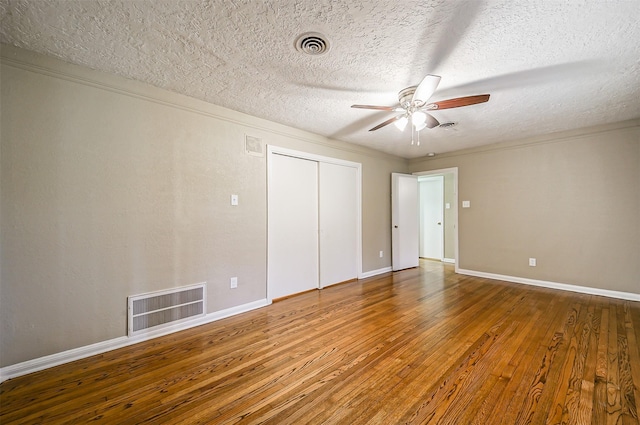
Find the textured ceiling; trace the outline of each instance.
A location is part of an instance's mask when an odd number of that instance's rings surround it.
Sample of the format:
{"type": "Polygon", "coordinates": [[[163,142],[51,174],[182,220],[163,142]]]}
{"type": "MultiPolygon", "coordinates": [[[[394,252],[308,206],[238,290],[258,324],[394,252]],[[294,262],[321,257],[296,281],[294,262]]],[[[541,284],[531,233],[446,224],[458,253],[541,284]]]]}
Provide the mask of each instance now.
{"type": "Polygon", "coordinates": [[[140,81],[269,120],[409,158],[589,126],[640,117],[640,6],[639,0],[588,1],[564,0],[409,1],[369,0],[330,1],[323,0],[246,1],[238,0],[187,1],[165,0],[94,1],[90,0],[0,0],[0,41],[6,43],[140,81]],[[426,129],[420,133],[421,147],[412,146],[409,127],[403,133],[391,125],[371,133],[367,129],[391,117],[394,113],[352,109],[351,104],[396,105],[398,90],[419,83],[429,72],[443,78],[431,101],[490,92],[489,103],[432,112],[440,122],[455,121],[455,127],[426,129]],[[298,34],[311,31],[324,33],[330,42],[330,52],[319,56],[302,55],[293,45],[298,34]]]}

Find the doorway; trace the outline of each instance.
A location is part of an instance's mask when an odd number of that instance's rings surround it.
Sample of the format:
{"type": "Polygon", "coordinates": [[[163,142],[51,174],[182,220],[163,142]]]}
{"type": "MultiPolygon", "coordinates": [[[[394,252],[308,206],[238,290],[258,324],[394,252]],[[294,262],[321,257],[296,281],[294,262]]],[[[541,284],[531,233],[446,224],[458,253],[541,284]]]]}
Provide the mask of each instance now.
{"type": "Polygon", "coordinates": [[[433,176],[422,176],[418,178],[419,192],[419,257],[422,258],[442,261],[444,258],[444,176],[440,175],[433,176]]]}
{"type": "MultiPolygon", "coordinates": [[[[443,250],[441,258],[424,255],[428,258],[434,258],[441,261],[454,264],[457,272],[459,261],[458,234],[458,167],[412,173],[420,179],[428,179],[434,177],[441,177],[443,181],[442,209],[442,242],[443,250]]],[[[421,230],[421,239],[428,239],[428,235],[423,235],[421,230]]],[[[420,256],[424,256],[422,250],[420,256]]]]}

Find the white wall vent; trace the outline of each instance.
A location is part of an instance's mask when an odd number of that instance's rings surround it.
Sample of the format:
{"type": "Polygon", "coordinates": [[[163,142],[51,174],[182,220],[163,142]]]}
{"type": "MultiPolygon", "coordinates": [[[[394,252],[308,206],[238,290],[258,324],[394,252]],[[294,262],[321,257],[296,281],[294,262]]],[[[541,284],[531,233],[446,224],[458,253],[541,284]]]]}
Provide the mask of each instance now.
{"type": "Polygon", "coordinates": [[[245,153],[251,155],[260,157],[264,157],[264,144],[261,138],[253,137],[254,136],[245,135],[245,153]]]}
{"type": "Polygon", "coordinates": [[[128,335],[131,336],[173,325],[182,322],[204,317],[206,313],[206,283],[199,284],[132,296],[128,296],[128,335]]]}

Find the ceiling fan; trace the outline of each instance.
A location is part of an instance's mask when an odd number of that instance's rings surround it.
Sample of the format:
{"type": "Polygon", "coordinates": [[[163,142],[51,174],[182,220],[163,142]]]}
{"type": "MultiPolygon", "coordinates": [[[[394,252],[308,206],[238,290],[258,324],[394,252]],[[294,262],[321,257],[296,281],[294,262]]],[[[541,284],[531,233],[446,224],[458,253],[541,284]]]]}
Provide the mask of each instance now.
{"type": "Polygon", "coordinates": [[[440,124],[437,119],[427,112],[428,111],[453,108],[472,105],[487,102],[490,96],[489,94],[461,97],[435,102],[428,102],[429,98],[433,95],[442,77],[428,74],[418,86],[411,86],[400,91],[398,95],[399,102],[399,106],[351,105],[352,108],[370,109],[395,112],[401,113],[373,127],[368,131],[374,131],[393,123],[402,131],[410,121],[412,125],[412,145],[413,143],[413,131],[418,132],[425,128],[432,128],[436,127],[440,124]]]}

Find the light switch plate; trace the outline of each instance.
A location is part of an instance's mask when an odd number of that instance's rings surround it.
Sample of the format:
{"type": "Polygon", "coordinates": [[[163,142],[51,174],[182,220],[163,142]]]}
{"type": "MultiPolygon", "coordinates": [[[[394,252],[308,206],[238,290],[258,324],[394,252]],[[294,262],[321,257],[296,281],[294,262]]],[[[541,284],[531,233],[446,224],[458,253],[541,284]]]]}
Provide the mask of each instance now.
{"type": "Polygon", "coordinates": [[[232,194],[231,197],[231,205],[233,206],[237,206],[238,204],[238,195],[236,194],[232,194]]]}
{"type": "Polygon", "coordinates": [[[462,201],[462,207],[465,208],[470,208],[470,201],[462,201]]]}

